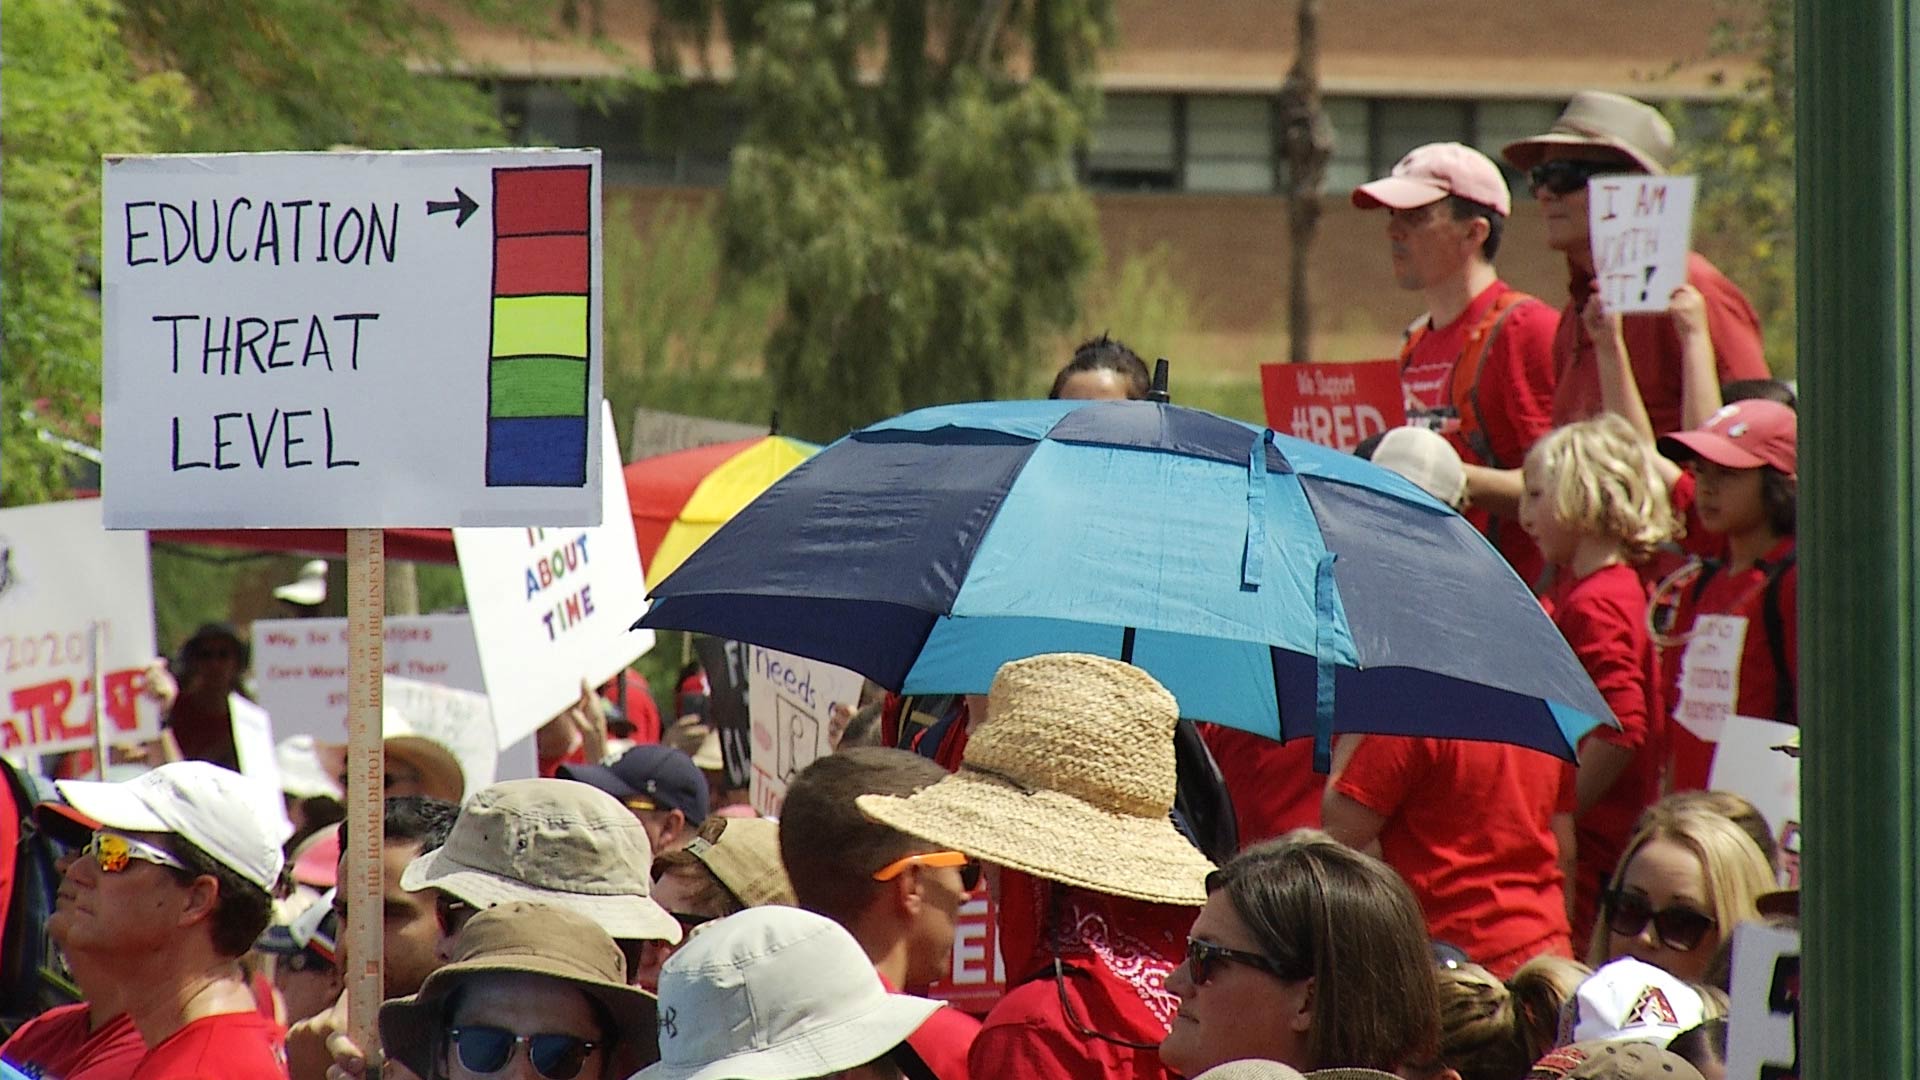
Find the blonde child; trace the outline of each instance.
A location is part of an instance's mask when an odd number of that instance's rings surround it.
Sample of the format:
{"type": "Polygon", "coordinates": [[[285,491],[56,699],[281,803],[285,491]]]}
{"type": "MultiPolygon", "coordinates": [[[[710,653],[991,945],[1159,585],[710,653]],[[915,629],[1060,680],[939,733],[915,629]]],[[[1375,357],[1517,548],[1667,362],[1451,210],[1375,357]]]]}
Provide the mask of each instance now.
{"type": "Polygon", "coordinates": [[[1619,721],[1619,728],[1599,727],[1581,743],[1577,781],[1572,926],[1577,941],[1594,922],[1602,882],[1614,867],[1641,812],[1659,798],[1666,747],[1666,728],[1657,653],[1647,621],[1649,591],[1637,567],[1678,530],[1666,489],[1656,473],[1650,449],[1622,417],[1608,415],[1558,428],[1535,445],[1524,460],[1520,519],[1550,566],[1556,567],[1556,587],[1542,600],[1619,721]]]}

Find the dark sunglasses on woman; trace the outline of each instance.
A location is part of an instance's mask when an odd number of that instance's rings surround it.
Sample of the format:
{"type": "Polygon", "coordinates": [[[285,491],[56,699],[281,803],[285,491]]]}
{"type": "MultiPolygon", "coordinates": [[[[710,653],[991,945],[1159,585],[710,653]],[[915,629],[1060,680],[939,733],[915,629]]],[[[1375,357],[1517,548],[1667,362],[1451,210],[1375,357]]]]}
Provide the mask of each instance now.
{"type": "Polygon", "coordinates": [[[1654,911],[1648,898],[1642,895],[1615,890],[1604,897],[1607,927],[1614,933],[1628,937],[1638,937],[1651,921],[1656,940],[1665,947],[1681,952],[1688,952],[1699,947],[1706,935],[1718,925],[1713,917],[1686,906],[1674,906],[1654,911]]]}
{"type": "Polygon", "coordinates": [[[1211,982],[1223,964],[1236,963],[1282,978],[1286,978],[1274,963],[1262,954],[1233,949],[1200,939],[1189,937],[1187,945],[1187,960],[1190,977],[1197,986],[1211,982]]]}
{"type": "Polygon", "coordinates": [[[549,1033],[522,1035],[494,1026],[464,1026],[450,1029],[448,1034],[463,1066],[474,1073],[491,1074],[504,1069],[518,1048],[524,1047],[530,1062],[538,1073],[549,1080],[572,1080],[579,1075],[586,1059],[599,1044],[569,1034],[549,1033]]]}

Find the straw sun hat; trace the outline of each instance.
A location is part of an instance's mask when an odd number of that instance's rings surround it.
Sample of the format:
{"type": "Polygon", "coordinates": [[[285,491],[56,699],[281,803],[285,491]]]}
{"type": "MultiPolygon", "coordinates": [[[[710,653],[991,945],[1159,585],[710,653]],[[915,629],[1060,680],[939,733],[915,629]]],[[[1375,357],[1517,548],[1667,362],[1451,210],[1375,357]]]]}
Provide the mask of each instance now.
{"type": "Polygon", "coordinates": [[[1179,711],[1174,697],[1142,669],[1113,660],[1084,654],[1050,654],[1007,663],[998,671],[989,695],[989,721],[972,733],[959,771],[907,798],[868,794],[856,800],[861,811],[883,824],[986,861],[1100,893],[1157,903],[1200,905],[1207,899],[1203,880],[1214,867],[1170,822],[1176,783],[1173,735],[1179,711]]]}

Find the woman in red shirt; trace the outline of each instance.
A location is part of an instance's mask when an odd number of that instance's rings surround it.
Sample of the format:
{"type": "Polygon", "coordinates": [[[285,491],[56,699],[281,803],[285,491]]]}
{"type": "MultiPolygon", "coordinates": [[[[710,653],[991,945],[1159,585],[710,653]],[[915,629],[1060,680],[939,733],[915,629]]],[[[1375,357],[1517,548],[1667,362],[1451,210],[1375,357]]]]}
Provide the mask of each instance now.
{"type": "Polygon", "coordinates": [[[1655,647],[1647,624],[1648,590],[1636,567],[1676,531],[1676,519],[1647,447],[1624,419],[1612,415],[1561,427],[1536,444],[1526,459],[1519,519],[1556,570],[1556,585],[1544,602],[1618,721],[1618,727],[1597,727],[1580,745],[1575,818],[1577,855],[1572,920],[1573,940],[1583,940],[1593,923],[1602,882],[1615,865],[1640,814],[1658,798],[1665,759],[1665,723],[1655,647]]]}

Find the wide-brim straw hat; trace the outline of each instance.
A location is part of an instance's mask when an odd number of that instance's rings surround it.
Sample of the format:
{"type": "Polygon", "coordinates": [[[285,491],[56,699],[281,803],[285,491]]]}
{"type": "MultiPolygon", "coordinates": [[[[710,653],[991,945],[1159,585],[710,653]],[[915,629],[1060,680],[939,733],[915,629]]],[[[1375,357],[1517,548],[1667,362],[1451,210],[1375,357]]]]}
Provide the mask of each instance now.
{"type": "Polygon", "coordinates": [[[1170,819],[1177,784],[1173,736],[1179,710],[1174,697],[1142,669],[1110,659],[1085,654],[1049,654],[1011,662],[999,669],[989,694],[989,721],[970,734],[960,771],[908,797],[864,795],[856,803],[870,818],[934,844],[1059,883],[1152,903],[1198,905],[1206,903],[1205,878],[1215,866],[1176,830],[1170,819]]]}
{"type": "Polygon", "coordinates": [[[380,1037],[389,1054],[421,1078],[435,1075],[433,1058],[448,996],[464,982],[487,974],[534,975],[564,981],[604,1005],[613,1025],[607,1036],[616,1040],[607,1076],[627,1076],[651,1061],[657,1049],[656,1002],[652,994],[628,985],[624,954],[604,930],[585,917],[565,909],[530,903],[511,903],[476,913],[459,932],[454,961],[430,974],[417,994],[386,1001],[379,1010],[380,1037]]]}
{"type": "Polygon", "coordinates": [[[1541,162],[1551,150],[1562,147],[1584,147],[1614,151],[1629,158],[1649,174],[1664,175],[1672,165],[1675,154],[1675,137],[1672,127],[1656,108],[1624,95],[1600,91],[1583,91],[1575,95],[1547,132],[1511,143],[1502,148],[1505,159],[1523,173],[1541,162]]]}

